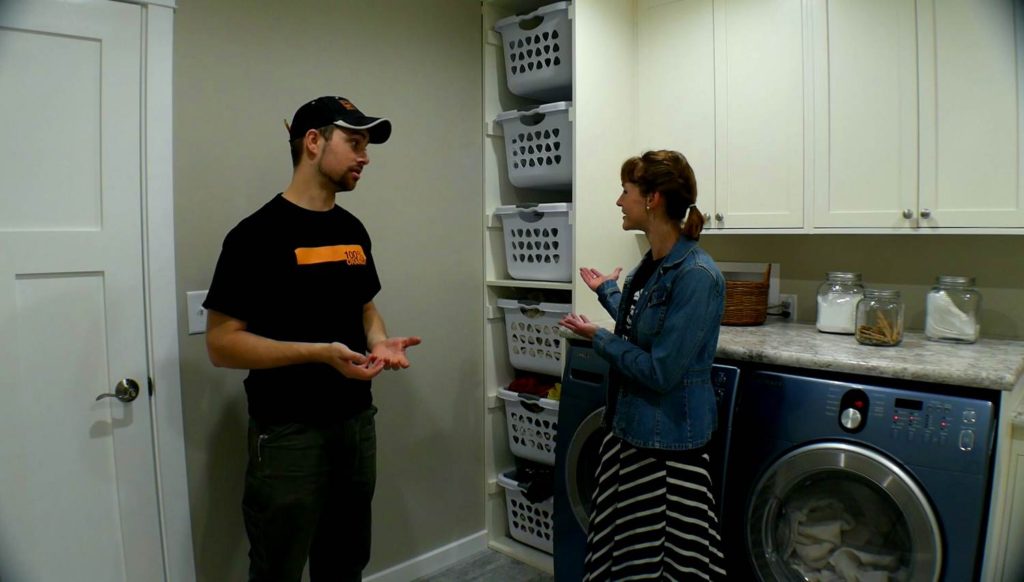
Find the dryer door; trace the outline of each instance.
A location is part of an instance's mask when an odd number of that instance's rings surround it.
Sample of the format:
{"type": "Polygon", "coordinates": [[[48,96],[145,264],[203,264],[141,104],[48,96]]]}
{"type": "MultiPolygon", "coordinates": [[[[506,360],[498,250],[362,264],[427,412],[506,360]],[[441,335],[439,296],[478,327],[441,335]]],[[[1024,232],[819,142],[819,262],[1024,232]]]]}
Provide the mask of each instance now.
{"type": "Polygon", "coordinates": [[[605,408],[601,407],[590,414],[582,421],[573,436],[567,454],[566,470],[567,478],[567,492],[570,505],[578,523],[584,532],[588,531],[593,496],[597,483],[597,471],[600,459],[600,445],[607,433],[601,427],[601,421],[605,408]]]}
{"type": "Polygon", "coordinates": [[[748,507],[748,548],[760,578],[766,581],[801,581],[809,579],[889,579],[931,582],[939,580],[943,560],[940,528],[929,501],[910,475],[890,459],[870,449],[845,442],[823,442],[799,448],[783,456],[766,471],[755,488],[748,507]]]}

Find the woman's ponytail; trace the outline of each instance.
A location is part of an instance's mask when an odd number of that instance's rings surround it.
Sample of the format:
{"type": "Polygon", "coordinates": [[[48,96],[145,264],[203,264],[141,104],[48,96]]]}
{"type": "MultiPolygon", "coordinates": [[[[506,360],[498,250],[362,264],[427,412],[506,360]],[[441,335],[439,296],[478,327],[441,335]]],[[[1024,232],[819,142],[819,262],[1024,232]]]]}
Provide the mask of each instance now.
{"type": "Polygon", "coordinates": [[[703,213],[701,213],[695,204],[691,204],[687,209],[685,218],[683,224],[682,231],[683,235],[692,240],[699,240],[705,221],[703,213]]]}

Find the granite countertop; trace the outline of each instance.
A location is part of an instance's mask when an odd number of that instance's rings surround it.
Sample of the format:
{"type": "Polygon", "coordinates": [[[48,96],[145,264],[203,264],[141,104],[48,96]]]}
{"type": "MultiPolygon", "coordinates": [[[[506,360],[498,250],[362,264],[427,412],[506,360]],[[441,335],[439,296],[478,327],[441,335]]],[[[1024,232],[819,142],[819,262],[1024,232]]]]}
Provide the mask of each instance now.
{"type": "Polygon", "coordinates": [[[859,344],[852,335],[839,335],[818,332],[814,325],[769,321],[759,326],[721,326],[717,357],[734,360],[833,371],[944,384],[1003,390],[1012,390],[1024,372],[1024,341],[980,339],[976,344],[951,344],[928,341],[921,333],[906,332],[900,345],[892,347],[876,347],[859,344]]]}

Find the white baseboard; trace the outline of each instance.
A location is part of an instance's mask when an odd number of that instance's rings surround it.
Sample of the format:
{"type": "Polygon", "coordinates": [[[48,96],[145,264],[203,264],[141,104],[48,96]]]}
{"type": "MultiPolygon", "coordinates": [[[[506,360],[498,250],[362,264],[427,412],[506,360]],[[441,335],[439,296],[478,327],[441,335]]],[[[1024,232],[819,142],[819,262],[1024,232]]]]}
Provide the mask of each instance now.
{"type": "Polygon", "coordinates": [[[487,531],[482,531],[415,558],[364,578],[364,582],[408,582],[417,578],[437,572],[463,559],[487,549],[487,531]]]}

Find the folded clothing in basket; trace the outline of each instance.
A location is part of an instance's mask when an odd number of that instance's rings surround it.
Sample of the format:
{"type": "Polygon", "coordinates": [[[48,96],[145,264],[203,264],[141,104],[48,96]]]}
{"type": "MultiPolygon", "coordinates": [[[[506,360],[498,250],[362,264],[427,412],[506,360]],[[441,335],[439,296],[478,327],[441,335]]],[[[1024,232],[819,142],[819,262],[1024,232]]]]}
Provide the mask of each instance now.
{"type": "Polygon", "coordinates": [[[556,383],[533,376],[521,376],[510,383],[507,389],[513,392],[536,395],[542,398],[546,398],[551,390],[555,388],[556,383]]]}

